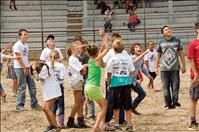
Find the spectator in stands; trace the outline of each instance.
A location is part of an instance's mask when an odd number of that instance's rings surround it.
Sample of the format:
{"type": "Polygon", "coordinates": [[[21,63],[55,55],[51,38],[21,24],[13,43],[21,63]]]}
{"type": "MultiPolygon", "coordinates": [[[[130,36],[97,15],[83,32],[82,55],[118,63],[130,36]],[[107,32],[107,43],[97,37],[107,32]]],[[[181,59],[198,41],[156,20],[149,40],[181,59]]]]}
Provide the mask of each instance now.
{"type": "Polygon", "coordinates": [[[134,10],[138,8],[136,7],[140,7],[141,1],[142,0],[133,0],[133,4],[135,9],[134,10]]]}
{"type": "Polygon", "coordinates": [[[107,10],[105,12],[106,17],[105,18],[105,25],[104,23],[105,32],[107,32],[107,30],[111,32],[112,32],[112,23],[111,23],[114,12],[111,10],[110,6],[107,6],[107,10]]]}
{"type": "Polygon", "coordinates": [[[133,1],[131,0],[126,0],[125,3],[126,13],[129,13],[129,11],[133,11],[134,9],[133,1]]]}
{"type": "Polygon", "coordinates": [[[119,10],[119,8],[122,8],[122,1],[120,0],[114,0],[114,4],[113,8],[114,10],[117,5],[119,10]]]}
{"type": "Polygon", "coordinates": [[[145,4],[145,7],[151,7],[151,0],[144,0],[145,4]]]}
{"type": "Polygon", "coordinates": [[[101,8],[99,9],[101,9],[101,14],[104,14],[107,8],[107,4],[106,4],[105,0],[98,0],[97,5],[97,9],[101,8]]]}
{"type": "Polygon", "coordinates": [[[12,3],[13,5],[15,10],[17,10],[16,5],[16,0],[10,0],[9,4],[10,2],[9,6],[11,10],[12,8],[12,3]]]}
{"type": "Polygon", "coordinates": [[[129,17],[128,24],[127,25],[131,32],[132,30],[132,32],[136,30],[134,29],[136,25],[140,24],[140,19],[139,21],[138,17],[135,12],[129,12],[129,17]]]}

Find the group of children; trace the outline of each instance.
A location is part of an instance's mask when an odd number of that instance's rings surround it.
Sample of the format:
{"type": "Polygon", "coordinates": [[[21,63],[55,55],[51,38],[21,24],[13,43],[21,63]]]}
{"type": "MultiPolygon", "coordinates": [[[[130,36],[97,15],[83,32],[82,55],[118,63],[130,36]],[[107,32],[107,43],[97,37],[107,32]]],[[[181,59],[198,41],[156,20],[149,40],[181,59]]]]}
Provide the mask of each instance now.
{"type": "MultiPolygon", "coordinates": [[[[96,118],[96,121],[92,130],[94,132],[98,132],[106,130],[121,130],[120,124],[127,122],[126,131],[133,131],[132,119],[131,112],[138,115],[140,114],[136,109],[142,100],[145,98],[146,94],[140,83],[138,81],[138,74],[140,71],[146,75],[149,79],[148,87],[155,91],[154,82],[152,81],[156,78],[157,68],[157,55],[160,51],[156,52],[155,46],[153,41],[148,42],[149,49],[142,53],[142,46],[138,43],[134,43],[130,49],[130,56],[124,48],[124,44],[121,36],[117,33],[113,33],[112,36],[108,36],[103,30],[99,30],[99,34],[102,44],[100,48],[94,44],[90,45],[86,40],[75,40],[67,47],[68,62],[67,69],[63,63],[63,57],[60,50],[55,48],[54,35],[49,35],[46,40],[47,47],[42,52],[40,59],[41,61],[32,63],[29,67],[29,74],[41,83],[43,99],[44,101],[43,110],[50,125],[46,128],[46,132],[51,130],[60,131],[60,128],[65,128],[64,121],[65,110],[64,105],[64,79],[66,78],[73,92],[74,98],[74,103],[66,125],[69,128],[88,128],[83,118],[88,114],[84,110],[84,104],[88,106],[93,106],[87,111],[95,111],[93,100],[99,105],[100,109],[96,118]],[[100,87],[102,73],[101,68],[105,68],[106,97],[104,97],[100,87]],[[114,128],[110,128],[109,123],[114,114],[114,128]],[[131,92],[132,90],[139,95],[132,101],[131,92]],[[112,48],[109,50],[109,43],[112,42],[112,48]],[[77,117],[77,123],[75,123],[75,117],[77,117]],[[58,123],[56,120],[56,115],[57,113],[58,123]]],[[[191,77],[193,81],[191,85],[190,92],[191,99],[190,104],[191,126],[188,128],[198,128],[198,124],[196,121],[196,106],[199,96],[198,57],[198,45],[199,47],[198,38],[190,43],[188,51],[188,58],[190,59],[191,67],[191,77]]],[[[20,63],[21,57],[16,55],[12,56],[8,56],[1,54],[1,58],[10,59],[17,59],[20,63]]],[[[199,35],[199,23],[196,23],[196,31],[199,35]]],[[[5,98],[6,94],[2,90],[2,85],[1,87],[1,96],[5,98]]],[[[95,114],[91,114],[91,117],[95,118],[95,114]]],[[[176,100],[176,107],[178,102],[176,100]]]]}

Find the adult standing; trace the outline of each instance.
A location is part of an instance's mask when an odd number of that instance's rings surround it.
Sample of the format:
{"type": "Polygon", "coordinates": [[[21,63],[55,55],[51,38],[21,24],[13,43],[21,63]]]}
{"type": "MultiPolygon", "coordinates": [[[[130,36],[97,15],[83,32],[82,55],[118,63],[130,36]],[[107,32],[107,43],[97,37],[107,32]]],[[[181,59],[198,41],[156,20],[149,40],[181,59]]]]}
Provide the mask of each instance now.
{"type": "Polygon", "coordinates": [[[179,70],[181,69],[182,73],[185,73],[186,71],[184,55],[182,44],[180,40],[172,35],[172,31],[170,27],[168,26],[163,26],[161,29],[162,35],[163,33],[163,38],[162,38],[157,46],[157,58],[156,69],[157,73],[159,72],[158,69],[160,61],[161,58],[160,70],[161,72],[161,80],[162,82],[164,95],[165,107],[172,108],[176,108],[176,106],[180,107],[181,105],[178,101],[179,94],[180,80],[179,70]],[[182,63],[182,67],[180,67],[179,57],[179,55],[182,63]]]}
{"type": "Polygon", "coordinates": [[[29,62],[28,57],[29,51],[27,42],[28,38],[28,31],[25,29],[21,29],[18,31],[19,39],[13,46],[14,54],[17,57],[21,57],[20,59],[16,60],[14,60],[14,68],[17,78],[18,83],[17,92],[16,111],[17,109],[19,111],[24,110],[25,101],[26,83],[27,83],[31,100],[30,99],[30,104],[33,109],[41,109],[41,107],[38,103],[38,101],[36,97],[36,91],[35,82],[31,77],[29,73],[29,62]]]}

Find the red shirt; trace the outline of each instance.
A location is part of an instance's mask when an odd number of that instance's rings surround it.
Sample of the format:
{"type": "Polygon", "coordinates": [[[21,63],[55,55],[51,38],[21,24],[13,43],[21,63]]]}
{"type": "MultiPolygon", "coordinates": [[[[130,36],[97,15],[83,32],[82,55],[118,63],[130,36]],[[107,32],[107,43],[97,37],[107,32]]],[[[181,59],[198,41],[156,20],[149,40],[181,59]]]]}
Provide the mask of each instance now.
{"type": "Polygon", "coordinates": [[[129,23],[132,22],[139,22],[137,20],[137,16],[135,14],[134,16],[130,16],[128,21],[129,23]]]}
{"type": "MultiPolygon", "coordinates": [[[[194,40],[189,44],[188,49],[188,59],[194,59],[194,60],[198,74],[199,74],[199,40],[194,40]]],[[[194,79],[194,74],[191,68],[190,72],[191,76],[191,79],[194,79]]]]}

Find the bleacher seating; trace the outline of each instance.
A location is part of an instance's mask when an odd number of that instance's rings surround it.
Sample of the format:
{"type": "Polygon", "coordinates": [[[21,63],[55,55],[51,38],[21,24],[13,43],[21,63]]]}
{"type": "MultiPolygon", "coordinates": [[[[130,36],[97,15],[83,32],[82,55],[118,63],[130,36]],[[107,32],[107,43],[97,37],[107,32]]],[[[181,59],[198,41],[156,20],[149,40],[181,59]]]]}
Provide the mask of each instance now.
{"type": "MultiPolygon", "coordinates": [[[[92,1],[73,1],[65,0],[53,1],[49,0],[41,1],[28,1],[24,0],[16,1],[18,10],[16,11],[9,9],[9,2],[6,0],[1,0],[1,46],[4,47],[8,41],[14,42],[18,39],[17,32],[20,28],[27,28],[30,32],[29,42],[32,49],[37,48],[41,49],[42,41],[42,34],[44,41],[48,34],[54,34],[56,37],[56,42],[57,47],[64,48],[68,42],[72,40],[77,32],[65,32],[68,30],[89,30],[82,32],[82,35],[90,41],[94,41],[93,33],[91,30],[95,29],[103,28],[105,15],[101,15],[99,9],[96,9],[96,5],[94,5],[94,16],[93,14],[92,5],[92,1]],[[41,33],[43,29],[43,34],[41,33]]],[[[124,39],[126,45],[132,44],[133,42],[137,41],[144,44],[144,19],[145,17],[146,35],[147,40],[152,40],[157,43],[162,36],[159,29],[161,27],[164,25],[169,25],[172,27],[176,27],[193,26],[198,19],[198,2],[194,0],[177,1],[173,1],[173,6],[171,11],[169,8],[169,2],[165,0],[153,0],[151,8],[145,8],[145,16],[144,13],[144,8],[140,7],[135,11],[141,20],[141,24],[137,26],[138,30],[134,32],[130,32],[129,30],[120,30],[123,29],[127,29],[128,15],[124,9],[114,9],[115,14],[114,18],[112,22],[113,26],[113,29],[119,29],[115,31],[120,33],[124,39]],[[155,30],[147,28],[159,28],[155,30]]],[[[174,29],[174,35],[180,37],[183,43],[185,44],[194,38],[195,33],[192,28],[182,29],[174,29]]],[[[107,0],[110,6],[113,7],[113,0],[107,0]]],[[[94,38],[98,44],[99,38],[95,31],[96,36],[94,38]]]]}

